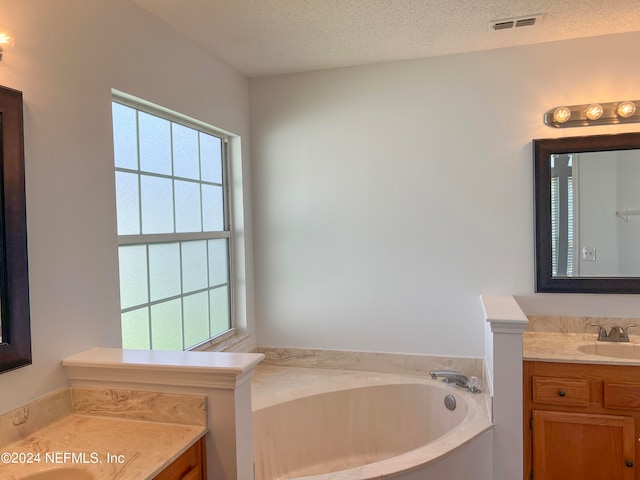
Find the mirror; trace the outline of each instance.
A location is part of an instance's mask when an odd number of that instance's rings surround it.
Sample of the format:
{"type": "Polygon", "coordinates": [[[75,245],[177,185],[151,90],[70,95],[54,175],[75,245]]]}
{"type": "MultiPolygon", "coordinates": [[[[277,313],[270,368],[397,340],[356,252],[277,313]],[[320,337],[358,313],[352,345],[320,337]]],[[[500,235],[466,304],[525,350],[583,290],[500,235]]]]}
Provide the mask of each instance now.
{"type": "Polygon", "coordinates": [[[31,351],[26,224],[25,183],[23,125],[23,105],[21,92],[0,86],[0,224],[0,372],[11,370],[31,363],[31,351]]]}
{"type": "Polygon", "coordinates": [[[533,140],[534,179],[536,282],[536,292],[595,293],[640,293],[640,218],[640,133],[533,140]]]}

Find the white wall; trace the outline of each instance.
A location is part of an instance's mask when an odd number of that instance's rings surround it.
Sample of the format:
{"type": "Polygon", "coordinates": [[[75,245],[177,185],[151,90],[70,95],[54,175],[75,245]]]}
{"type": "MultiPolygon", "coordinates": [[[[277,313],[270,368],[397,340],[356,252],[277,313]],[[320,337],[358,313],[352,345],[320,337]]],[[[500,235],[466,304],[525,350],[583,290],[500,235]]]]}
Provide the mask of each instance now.
{"type": "Polygon", "coordinates": [[[533,217],[531,139],[596,134],[637,130],[634,125],[557,130],[542,125],[543,112],[558,105],[640,98],[640,65],[632,61],[640,34],[627,34],[467,54],[250,80],[257,324],[259,345],[327,348],[479,356],[483,354],[483,321],[479,297],[481,293],[515,294],[526,314],[558,313],[624,315],[640,311],[639,296],[534,294],[533,217]],[[625,75],[614,74],[621,65],[625,65],[625,75]]]}
{"type": "MultiPolygon", "coordinates": [[[[24,91],[26,175],[33,365],[0,375],[0,413],[27,402],[67,383],[59,361],[63,358],[95,346],[120,346],[120,339],[114,180],[111,129],[111,88],[120,90],[204,121],[248,139],[249,113],[248,82],[233,70],[175,34],[128,0],[0,0],[2,23],[10,28],[17,38],[15,47],[6,53],[0,67],[0,84],[24,91]]],[[[248,144],[243,142],[243,156],[248,160],[248,144]]],[[[246,282],[251,290],[251,277],[246,282]]]]}
{"type": "Polygon", "coordinates": [[[577,240],[577,261],[579,265],[579,271],[578,276],[620,276],[618,257],[618,224],[620,220],[615,215],[617,208],[617,182],[618,178],[617,169],[617,152],[591,152],[578,155],[579,206],[578,210],[579,224],[579,233],[577,240]],[[596,247],[596,262],[583,260],[581,251],[583,247],[596,247]]]}
{"type": "MultiPolygon", "coordinates": [[[[640,210],[640,190],[637,183],[640,178],[640,151],[636,150],[618,152],[618,193],[616,210],[628,206],[629,210],[640,210]]],[[[638,238],[640,238],[640,215],[628,216],[628,222],[616,217],[617,226],[619,261],[621,273],[626,276],[640,276],[640,259],[638,238]]]]}

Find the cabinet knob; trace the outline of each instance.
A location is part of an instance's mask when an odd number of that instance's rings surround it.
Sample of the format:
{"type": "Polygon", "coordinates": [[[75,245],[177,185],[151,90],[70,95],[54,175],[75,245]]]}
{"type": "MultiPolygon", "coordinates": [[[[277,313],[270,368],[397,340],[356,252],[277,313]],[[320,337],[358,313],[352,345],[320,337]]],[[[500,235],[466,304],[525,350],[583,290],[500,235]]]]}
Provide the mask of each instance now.
{"type": "Polygon", "coordinates": [[[632,461],[627,460],[625,463],[626,467],[631,468],[635,465],[634,464],[632,461]]]}
{"type": "Polygon", "coordinates": [[[558,393],[558,395],[561,397],[565,397],[566,393],[565,391],[561,390],[558,393]]]}

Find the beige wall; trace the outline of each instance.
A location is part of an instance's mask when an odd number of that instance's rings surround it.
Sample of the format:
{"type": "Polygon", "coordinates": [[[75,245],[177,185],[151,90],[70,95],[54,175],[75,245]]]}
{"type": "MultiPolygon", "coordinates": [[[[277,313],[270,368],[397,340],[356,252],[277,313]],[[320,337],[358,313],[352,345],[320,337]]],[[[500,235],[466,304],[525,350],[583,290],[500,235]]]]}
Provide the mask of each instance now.
{"type": "MultiPolygon", "coordinates": [[[[25,403],[65,384],[66,380],[60,364],[62,358],[96,346],[120,346],[120,339],[115,204],[111,126],[111,89],[115,88],[214,125],[248,139],[248,82],[232,69],[176,35],[132,2],[125,0],[0,0],[3,24],[11,28],[17,38],[15,47],[6,53],[0,68],[0,84],[24,91],[26,175],[33,365],[0,375],[0,413],[25,403]]],[[[248,140],[243,145],[244,161],[248,161],[248,140]]]]}

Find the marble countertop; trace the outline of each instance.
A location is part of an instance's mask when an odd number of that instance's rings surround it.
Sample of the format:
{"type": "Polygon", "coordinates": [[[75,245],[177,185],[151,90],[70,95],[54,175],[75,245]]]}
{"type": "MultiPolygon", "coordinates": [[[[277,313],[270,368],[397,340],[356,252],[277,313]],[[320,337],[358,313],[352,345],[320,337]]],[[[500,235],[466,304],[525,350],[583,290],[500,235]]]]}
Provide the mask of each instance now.
{"type": "Polygon", "coordinates": [[[66,387],[0,416],[0,477],[4,480],[21,480],[51,469],[58,478],[72,479],[69,468],[77,473],[77,478],[90,478],[94,480],[137,480],[152,479],[207,432],[206,421],[206,400],[205,396],[144,391],[87,387],[66,387]]]}
{"type": "Polygon", "coordinates": [[[5,480],[18,480],[43,470],[59,468],[76,468],[89,472],[94,480],[136,480],[151,479],[206,433],[206,426],[172,424],[72,414],[22,440],[3,447],[0,462],[0,477],[5,480]]]}
{"type": "Polygon", "coordinates": [[[629,335],[630,342],[626,343],[597,342],[597,334],[587,333],[525,332],[523,339],[523,360],[536,361],[580,363],[616,365],[640,365],[640,354],[636,355],[636,358],[625,358],[611,357],[599,354],[598,355],[586,353],[580,349],[608,348],[612,346],[616,348],[636,349],[640,352],[640,335],[629,335]]]}

